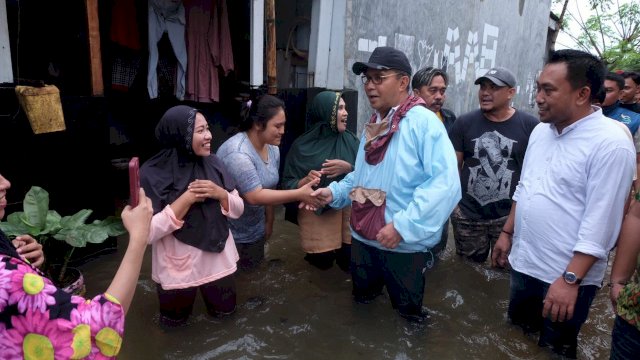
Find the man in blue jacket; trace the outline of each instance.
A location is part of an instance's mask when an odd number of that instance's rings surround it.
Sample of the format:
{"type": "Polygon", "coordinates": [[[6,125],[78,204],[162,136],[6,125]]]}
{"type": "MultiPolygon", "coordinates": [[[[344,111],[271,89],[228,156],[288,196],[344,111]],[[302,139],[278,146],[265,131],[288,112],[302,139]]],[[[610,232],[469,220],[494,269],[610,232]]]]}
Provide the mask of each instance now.
{"type": "Polygon", "coordinates": [[[356,75],[360,75],[369,101],[374,113],[364,129],[357,156],[354,170],[339,182],[333,182],[326,188],[319,189],[313,194],[336,209],[351,205],[352,211],[350,223],[353,237],[351,264],[354,301],[367,304],[381,293],[385,285],[393,306],[405,319],[419,321],[426,317],[422,307],[425,283],[424,273],[433,261],[431,250],[439,241],[444,223],[461,196],[460,185],[455,154],[444,126],[434,113],[426,108],[423,99],[410,93],[411,67],[405,53],[391,47],[377,47],[366,62],[356,62],[352,69],[356,75]]]}
{"type": "Polygon", "coordinates": [[[611,72],[610,72],[605,76],[604,86],[606,94],[604,102],[602,104],[603,114],[608,117],[623,123],[627,126],[634,137],[635,137],[640,125],[640,114],[634,112],[621,106],[619,100],[621,92],[625,84],[625,80],[621,75],[611,72]]]}
{"type": "MultiPolygon", "coordinates": [[[[623,88],[625,84],[625,80],[622,75],[611,72],[606,75],[604,83],[604,87],[606,95],[605,99],[602,103],[602,107],[603,115],[618,121],[627,126],[633,137],[636,154],[636,166],[640,172],[639,166],[640,162],[640,114],[623,107],[619,100],[623,88]]],[[[640,185],[636,180],[634,187],[637,191],[640,185]]]]}

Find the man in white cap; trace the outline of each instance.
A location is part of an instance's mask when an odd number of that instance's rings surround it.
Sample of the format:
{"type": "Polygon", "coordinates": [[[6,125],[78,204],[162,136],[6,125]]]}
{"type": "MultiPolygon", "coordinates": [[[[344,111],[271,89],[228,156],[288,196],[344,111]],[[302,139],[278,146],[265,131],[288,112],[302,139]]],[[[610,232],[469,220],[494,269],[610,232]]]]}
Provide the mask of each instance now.
{"type": "Polygon", "coordinates": [[[368,63],[356,62],[352,68],[354,73],[361,76],[367,96],[374,112],[364,131],[358,152],[354,171],[339,182],[333,182],[326,188],[318,189],[314,194],[334,208],[352,205],[351,224],[353,241],[351,263],[354,301],[366,304],[378,296],[386,286],[392,305],[405,319],[418,321],[424,319],[425,313],[422,309],[425,282],[424,273],[434,260],[430,249],[439,242],[445,220],[460,198],[460,189],[454,152],[444,126],[434,113],[428,110],[420,97],[410,94],[409,85],[412,70],[405,53],[391,47],[378,47],[372,52],[368,63]]]}
{"type": "Polygon", "coordinates": [[[481,108],[460,116],[452,126],[449,135],[456,152],[462,187],[462,198],[451,217],[457,254],[477,262],[485,262],[491,249],[498,238],[511,208],[511,197],[518,183],[529,136],[533,129],[539,122],[535,117],[512,107],[511,103],[516,91],[515,87],[516,83],[515,76],[507,68],[495,67],[477,79],[474,84],[479,85],[478,97],[481,108]]]}

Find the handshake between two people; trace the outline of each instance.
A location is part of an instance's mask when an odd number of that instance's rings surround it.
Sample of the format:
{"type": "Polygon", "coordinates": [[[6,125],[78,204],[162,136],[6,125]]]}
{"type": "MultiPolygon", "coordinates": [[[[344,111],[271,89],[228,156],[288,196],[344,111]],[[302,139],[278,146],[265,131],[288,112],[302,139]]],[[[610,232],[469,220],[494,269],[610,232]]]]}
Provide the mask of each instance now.
{"type": "Polygon", "coordinates": [[[300,199],[299,208],[314,211],[323,207],[330,203],[333,199],[332,193],[329,188],[322,188],[314,189],[319,183],[323,174],[323,171],[311,170],[308,174],[298,182],[299,188],[298,190],[302,190],[302,195],[300,199]]]}
{"type": "MultiPolygon", "coordinates": [[[[313,187],[319,183],[321,176],[326,173],[323,171],[311,170],[308,175],[299,182],[300,189],[306,188],[313,191],[309,192],[305,192],[306,199],[300,200],[299,208],[303,208],[307,210],[314,211],[325,206],[333,201],[333,194],[331,190],[326,187],[313,190],[313,187]]],[[[383,247],[390,249],[396,248],[402,240],[402,236],[400,234],[395,228],[393,222],[389,222],[378,231],[375,238],[383,247]]]]}
{"type": "Polygon", "coordinates": [[[300,203],[299,208],[303,208],[307,210],[314,211],[325,206],[333,200],[332,192],[327,188],[323,188],[315,189],[321,180],[322,176],[326,176],[327,179],[332,179],[352,171],[353,167],[349,162],[338,159],[325,159],[320,170],[310,170],[308,174],[303,178],[299,180],[298,185],[299,190],[304,189],[304,193],[300,203]]]}

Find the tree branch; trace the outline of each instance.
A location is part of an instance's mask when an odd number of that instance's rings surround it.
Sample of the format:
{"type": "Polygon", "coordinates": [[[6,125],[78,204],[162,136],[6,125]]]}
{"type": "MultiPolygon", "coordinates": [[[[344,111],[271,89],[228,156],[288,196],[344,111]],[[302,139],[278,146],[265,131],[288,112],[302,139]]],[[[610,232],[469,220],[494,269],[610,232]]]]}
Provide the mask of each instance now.
{"type": "MultiPolygon", "coordinates": [[[[578,8],[578,13],[580,17],[580,19],[576,18],[571,12],[569,13],[571,16],[578,24],[586,36],[588,41],[595,50],[600,58],[602,58],[602,52],[593,38],[593,37],[584,23],[584,22],[580,13],[579,9],[578,8]]],[[[583,44],[579,44],[584,48],[586,48],[583,44]]]]}

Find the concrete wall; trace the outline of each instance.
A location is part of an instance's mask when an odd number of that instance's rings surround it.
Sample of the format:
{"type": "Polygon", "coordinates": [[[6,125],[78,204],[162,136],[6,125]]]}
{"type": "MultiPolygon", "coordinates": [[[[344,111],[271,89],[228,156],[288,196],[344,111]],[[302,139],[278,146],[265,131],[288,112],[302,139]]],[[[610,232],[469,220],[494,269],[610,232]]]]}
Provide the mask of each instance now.
{"type": "Polygon", "coordinates": [[[549,22],[550,0],[476,0],[454,1],[414,0],[405,1],[393,0],[347,0],[345,47],[345,87],[358,90],[358,133],[372,112],[365,95],[361,81],[350,69],[355,61],[367,61],[374,47],[382,45],[393,46],[402,50],[408,55],[414,71],[426,66],[445,67],[450,77],[450,82],[445,106],[459,115],[478,107],[477,86],[472,82],[493,66],[503,66],[512,70],[517,78],[518,84],[514,107],[534,113],[534,81],[542,67],[545,54],[547,31],[549,22]]]}
{"type": "Polygon", "coordinates": [[[5,0],[0,0],[0,83],[9,82],[13,82],[11,55],[8,28],[6,5],[5,0]]]}

